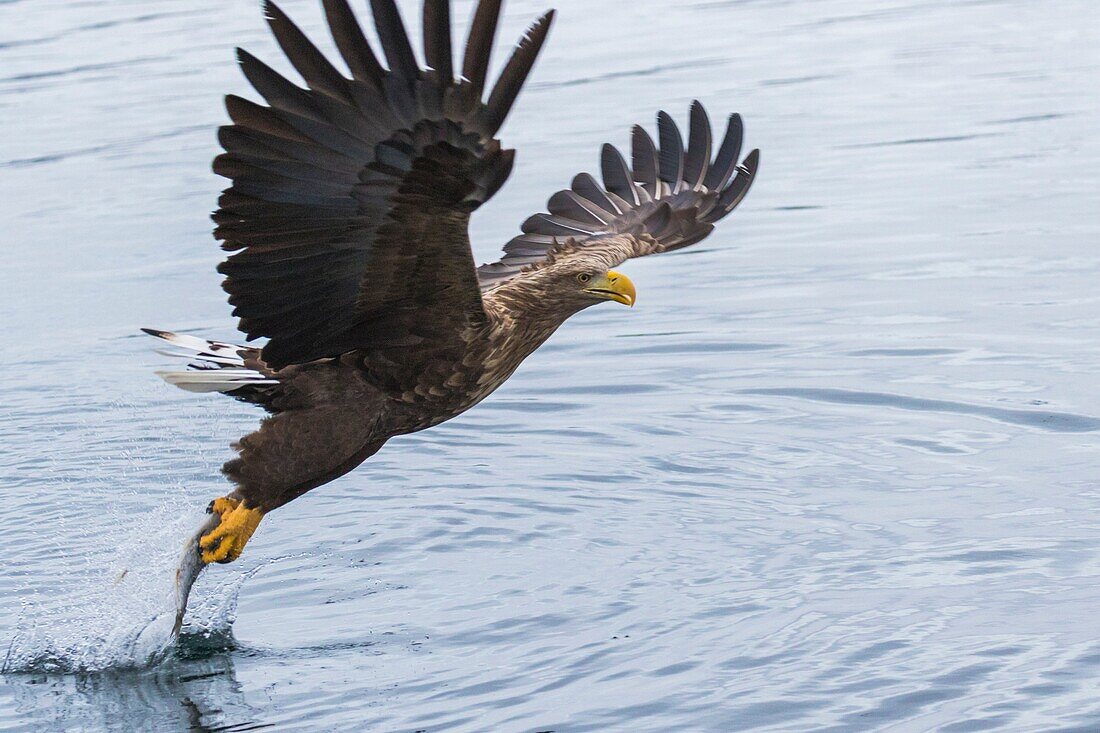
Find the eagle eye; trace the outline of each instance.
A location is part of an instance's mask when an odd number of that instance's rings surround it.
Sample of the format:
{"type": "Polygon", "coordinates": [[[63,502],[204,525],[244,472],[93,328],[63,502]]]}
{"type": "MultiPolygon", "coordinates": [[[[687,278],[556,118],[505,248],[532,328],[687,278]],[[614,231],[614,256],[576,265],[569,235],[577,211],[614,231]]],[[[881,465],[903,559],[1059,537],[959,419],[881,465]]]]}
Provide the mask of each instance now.
{"type": "Polygon", "coordinates": [[[587,273],[581,273],[577,275],[577,279],[581,284],[585,284],[589,282],[592,278],[591,274],[587,273]]]}

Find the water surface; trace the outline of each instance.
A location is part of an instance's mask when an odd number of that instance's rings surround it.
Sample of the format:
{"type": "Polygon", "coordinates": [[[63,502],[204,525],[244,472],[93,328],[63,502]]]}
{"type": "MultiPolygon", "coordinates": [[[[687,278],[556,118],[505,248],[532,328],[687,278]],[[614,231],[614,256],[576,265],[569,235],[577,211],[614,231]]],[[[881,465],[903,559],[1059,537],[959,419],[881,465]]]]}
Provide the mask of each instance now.
{"type": "MultiPolygon", "coordinates": [[[[503,137],[520,152],[513,180],[475,219],[476,253],[484,261],[576,171],[594,169],[600,142],[626,143],[629,125],[665,108],[683,123],[691,99],[746,116],[749,145],[763,149],[762,173],[744,205],[706,242],[684,253],[628,263],[641,299],[633,311],[607,304],[579,315],[485,404],[442,427],[393,441],[364,468],[307,496],[265,522],[241,562],[206,575],[184,643],[159,665],[143,669],[137,630],[160,610],[177,546],[209,499],[224,490],[216,469],[259,415],[233,401],[172,391],[151,374],[165,363],[136,328],[149,325],[233,339],[207,216],[222,182],[209,173],[224,92],[247,93],[231,57],[234,44],[278,60],[256,2],[11,0],[0,4],[0,203],[3,213],[0,378],[0,639],[10,672],[0,677],[0,728],[12,730],[382,730],[386,731],[1099,730],[1100,532],[1100,212],[1100,11],[1088,0],[698,1],[563,0],[549,46],[503,137]]],[[[512,40],[545,3],[512,0],[501,33],[512,40]]],[[[316,3],[286,0],[284,8],[327,45],[316,3]]]]}

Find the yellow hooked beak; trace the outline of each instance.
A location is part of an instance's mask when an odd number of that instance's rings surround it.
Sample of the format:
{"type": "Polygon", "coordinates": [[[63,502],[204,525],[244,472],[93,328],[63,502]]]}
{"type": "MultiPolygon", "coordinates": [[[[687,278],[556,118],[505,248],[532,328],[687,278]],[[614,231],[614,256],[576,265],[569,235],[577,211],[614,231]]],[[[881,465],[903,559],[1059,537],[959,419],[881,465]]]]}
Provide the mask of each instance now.
{"type": "Polygon", "coordinates": [[[625,275],[609,270],[605,275],[596,278],[583,290],[596,296],[621,303],[632,307],[636,300],[636,289],[631,280],[625,275]]]}

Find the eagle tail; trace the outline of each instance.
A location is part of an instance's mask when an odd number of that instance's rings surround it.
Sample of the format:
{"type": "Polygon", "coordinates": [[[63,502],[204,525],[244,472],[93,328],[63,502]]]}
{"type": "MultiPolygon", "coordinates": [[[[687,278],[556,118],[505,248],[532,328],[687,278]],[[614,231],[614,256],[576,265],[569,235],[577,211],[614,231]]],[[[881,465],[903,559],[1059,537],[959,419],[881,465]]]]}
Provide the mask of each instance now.
{"type": "Polygon", "coordinates": [[[228,393],[243,399],[255,392],[279,383],[279,381],[247,366],[244,355],[256,352],[254,348],[203,339],[196,337],[159,330],[142,328],[144,332],[167,343],[172,348],[157,349],[158,354],[187,359],[189,363],[187,370],[166,370],[155,372],[169,383],[187,391],[199,393],[210,392],[228,393]]]}

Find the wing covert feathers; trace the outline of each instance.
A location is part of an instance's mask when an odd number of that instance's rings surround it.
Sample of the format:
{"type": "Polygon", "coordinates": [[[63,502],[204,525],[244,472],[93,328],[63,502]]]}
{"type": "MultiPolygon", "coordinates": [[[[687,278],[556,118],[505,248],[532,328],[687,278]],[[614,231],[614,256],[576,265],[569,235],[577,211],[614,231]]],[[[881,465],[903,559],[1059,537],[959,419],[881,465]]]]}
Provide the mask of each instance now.
{"type": "Polygon", "coordinates": [[[495,135],[509,113],[547,35],[553,14],[544,15],[526,32],[487,98],[484,93],[501,0],[480,0],[461,64],[463,79],[453,79],[450,12],[447,0],[425,0],[423,33],[425,68],[421,70],[395,0],[371,0],[370,7],[381,44],[381,57],[374,52],[346,0],[323,0],[325,15],[346,72],[337,69],[274,2],[264,2],[265,15],[279,46],[305,85],[298,86],[246,51],[239,51],[240,68],[266,105],[228,96],[225,103],[233,123],[218,131],[225,152],[214,160],[214,171],[233,181],[219,199],[215,235],[232,254],[218,267],[242,331],[251,339],[268,337],[262,358],[274,369],[357,350],[394,349],[416,343],[451,348],[445,341],[484,316],[467,233],[468,215],[497,191],[511,172],[514,151],[502,149],[495,135]],[[453,287],[427,292],[422,279],[429,275],[453,287]],[[437,329],[418,327],[434,320],[437,329]]]}
{"type": "Polygon", "coordinates": [[[601,148],[600,162],[603,184],[585,172],[575,177],[570,187],[551,196],[547,211],[526,219],[521,234],[506,244],[500,261],[480,266],[478,273],[482,289],[489,289],[548,259],[552,251],[564,240],[571,238],[580,246],[610,234],[648,235],[657,244],[642,253],[647,254],[676,250],[698,242],[711,232],[715,223],[730,213],[745,197],[757,172],[760,151],[754,150],[739,163],[744,124],[737,113],[730,116],[717,154],[712,158],[711,126],[704,107],[697,101],[691,105],[687,148],[673,118],[663,111],[658,114],[658,144],[638,125],[631,130],[631,165],[615,147],[607,143],[601,148]]]}

